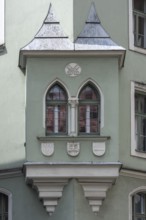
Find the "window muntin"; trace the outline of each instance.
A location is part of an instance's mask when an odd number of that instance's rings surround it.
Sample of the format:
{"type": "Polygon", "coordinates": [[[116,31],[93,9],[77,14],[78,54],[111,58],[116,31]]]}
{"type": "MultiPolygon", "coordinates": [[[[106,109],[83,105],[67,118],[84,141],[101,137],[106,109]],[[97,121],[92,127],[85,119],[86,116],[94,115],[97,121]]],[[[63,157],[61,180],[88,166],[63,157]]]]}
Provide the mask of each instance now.
{"type": "Polygon", "coordinates": [[[146,94],[136,92],[135,95],[135,130],[136,142],[137,150],[141,152],[146,152],[146,94]]]}
{"type": "Polygon", "coordinates": [[[46,135],[51,134],[65,134],[67,131],[67,94],[65,90],[61,85],[57,84],[55,84],[49,89],[46,95],[46,135]]]}
{"type": "Polygon", "coordinates": [[[142,192],[140,192],[132,196],[132,220],[146,220],[146,194],[142,192]]]}
{"type": "Polygon", "coordinates": [[[133,0],[133,18],[134,26],[133,24],[134,31],[133,29],[134,33],[134,44],[136,47],[145,48],[146,48],[146,42],[145,38],[146,32],[146,0],[133,0]]]}
{"type": "Polygon", "coordinates": [[[0,220],[8,220],[8,196],[2,193],[0,193],[0,220]]]}
{"type": "Polygon", "coordinates": [[[91,84],[86,84],[82,89],[79,94],[79,124],[78,128],[79,130],[79,134],[99,134],[100,132],[100,96],[98,90],[91,84]]]}

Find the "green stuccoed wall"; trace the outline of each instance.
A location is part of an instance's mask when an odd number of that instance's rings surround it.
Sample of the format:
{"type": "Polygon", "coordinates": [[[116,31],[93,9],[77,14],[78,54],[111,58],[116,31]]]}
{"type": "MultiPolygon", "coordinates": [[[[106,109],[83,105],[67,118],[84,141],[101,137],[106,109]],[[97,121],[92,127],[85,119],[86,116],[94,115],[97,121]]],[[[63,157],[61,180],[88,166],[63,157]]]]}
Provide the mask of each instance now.
{"type": "MultiPolygon", "coordinates": [[[[104,161],[108,162],[119,161],[119,113],[119,79],[118,60],[115,58],[80,58],[48,58],[28,59],[27,64],[27,93],[26,116],[26,155],[27,161],[100,161],[104,161]],[[94,157],[91,149],[92,143],[96,140],[93,138],[89,142],[87,137],[81,141],[81,151],[79,157],[73,158],[67,156],[66,149],[68,137],[57,140],[58,137],[54,138],[55,148],[55,153],[50,157],[43,157],[40,148],[40,144],[37,139],[38,136],[45,136],[45,130],[44,126],[45,122],[45,118],[44,117],[45,113],[44,108],[45,110],[44,99],[45,93],[49,85],[56,79],[60,79],[67,88],[71,96],[77,96],[79,90],[83,84],[89,79],[93,80],[100,88],[104,96],[104,126],[101,130],[101,136],[109,136],[112,138],[107,141],[106,152],[104,156],[100,158],[94,157]],[[65,74],[65,68],[68,63],[77,63],[81,66],[82,70],[81,74],[76,77],[70,77],[65,74]]],[[[75,137],[74,139],[76,142],[77,140],[75,137]]]]}
{"type": "Polygon", "coordinates": [[[38,220],[42,219],[43,220],[55,220],[59,219],[61,220],[65,219],[72,220],[83,220],[81,219],[89,220],[87,219],[96,220],[119,220],[128,219],[129,211],[129,194],[135,189],[141,186],[146,185],[146,180],[121,176],[119,178],[114,186],[107,192],[107,196],[100,209],[100,211],[96,216],[92,211],[86,199],[83,194],[83,190],[76,180],[71,179],[68,184],[64,188],[62,197],[59,201],[54,214],[51,216],[48,215],[44,208],[42,202],[38,198],[37,192],[31,188],[32,187],[26,184],[23,176],[18,177],[10,178],[4,180],[0,179],[0,188],[4,188],[12,193],[12,219],[19,220],[31,220],[33,219],[38,220]]]}

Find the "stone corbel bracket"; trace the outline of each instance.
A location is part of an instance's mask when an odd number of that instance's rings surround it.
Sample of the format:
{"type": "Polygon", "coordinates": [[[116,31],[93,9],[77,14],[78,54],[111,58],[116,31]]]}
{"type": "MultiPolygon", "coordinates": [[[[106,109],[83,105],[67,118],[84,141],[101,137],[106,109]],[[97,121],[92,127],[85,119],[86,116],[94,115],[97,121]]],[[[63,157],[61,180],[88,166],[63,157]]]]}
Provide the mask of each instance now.
{"type": "Polygon", "coordinates": [[[106,193],[115,182],[119,175],[119,170],[122,164],[117,162],[113,163],[94,163],[90,162],[84,163],[34,163],[36,162],[30,163],[28,162],[24,164],[26,181],[27,183],[32,184],[32,187],[36,189],[38,192],[39,199],[42,200],[47,212],[51,215],[54,212],[59,200],[62,196],[64,186],[68,183],[68,179],[76,178],[81,185],[83,189],[85,198],[88,200],[93,212],[96,214],[98,213],[103,200],[106,198],[106,193]]]}

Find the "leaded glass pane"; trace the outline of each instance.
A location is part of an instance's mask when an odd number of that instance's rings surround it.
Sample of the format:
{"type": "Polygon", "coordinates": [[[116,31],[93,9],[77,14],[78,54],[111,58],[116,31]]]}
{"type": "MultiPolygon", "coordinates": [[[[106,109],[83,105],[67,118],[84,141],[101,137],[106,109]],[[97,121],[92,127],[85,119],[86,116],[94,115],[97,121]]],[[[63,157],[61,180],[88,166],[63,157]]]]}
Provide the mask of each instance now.
{"type": "Polygon", "coordinates": [[[90,106],[90,125],[91,133],[97,133],[99,130],[98,115],[98,107],[96,106],[90,106]]]}
{"type": "Polygon", "coordinates": [[[86,106],[79,106],[79,132],[86,132],[86,106]]]}
{"type": "Polygon", "coordinates": [[[59,109],[58,108],[59,113],[58,118],[59,123],[58,126],[58,131],[62,133],[65,133],[66,131],[66,118],[67,114],[66,110],[66,106],[62,106],[64,105],[58,107],[59,109]]]}
{"type": "Polygon", "coordinates": [[[46,110],[46,124],[47,132],[51,133],[54,132],[54,107],[52,106],[48,106],[46,110]]]}
{"type": "Polygon", "coordinates": [[[86,86],[81,92],[79,96],[79,99],[82,100],[95,100],[99,99],[99,95],[96,90],[89,85],[90,86],[86,86]]]}
{"type": "Polygon", "coordinates": [[[48,92],[46,98],[46,100],[66,100],[66,94],[64,90],[58,85],[56,85],[52,87],[48,92]]]}

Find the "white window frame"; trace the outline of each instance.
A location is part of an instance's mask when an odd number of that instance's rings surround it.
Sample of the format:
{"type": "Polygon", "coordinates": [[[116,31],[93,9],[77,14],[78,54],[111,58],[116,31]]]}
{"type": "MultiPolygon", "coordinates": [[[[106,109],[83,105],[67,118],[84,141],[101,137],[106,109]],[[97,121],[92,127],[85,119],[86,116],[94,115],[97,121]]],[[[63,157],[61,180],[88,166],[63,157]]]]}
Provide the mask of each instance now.
{"type": "Polygon", "coordinates": [[[146,54],[146,49],[138,47],[137,48],[134,44],[134,33],[133,29],[134,25],[133,12],[133,0],[129,0],[129,49],[130,49],[137,52],[141,53],[146,54]]]}
{"type": "Polygon", "coordinates": [[[137,146],[136,139],[136,131],[135,126],[136,128],[135,121],[135,91],[141,91],[145,93],[146,93],[146,84],[145,84],[134,82],[132,80],[131,85],[131,155],[134,156],[140,157],[142,158],[146,158],[146,153],[136,151],[137,146]]]}
{"type": "Polygon", "coordinates": [[[0,193],[2,193],[8,196],[8,220],[12,220],[12,193],[7,190],[3,188],[0,188],[0,193]]]}
{"type": "Polygon", "coordinates": [[[3,47],[5,42],[5,38],[4,40],[5,37],[4,34],[5,36],[4,31],[4,0],[0,0],[0,47],[3,47]]]}
{"type": "Polygon", "coordinates": [[[136,194],[142,192],[140,193],[144,192],[142,193],[146,192],[146,186],[141,186],[135,189],[131,192],[130,191],[129,198],[129,220],[132,220],[132,213],[133,215],[132,210],[133,212],[132,207],[132,197],[136,194]]]}

